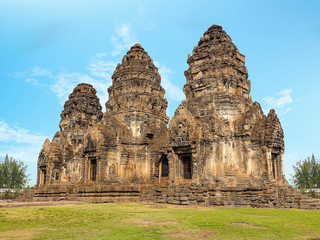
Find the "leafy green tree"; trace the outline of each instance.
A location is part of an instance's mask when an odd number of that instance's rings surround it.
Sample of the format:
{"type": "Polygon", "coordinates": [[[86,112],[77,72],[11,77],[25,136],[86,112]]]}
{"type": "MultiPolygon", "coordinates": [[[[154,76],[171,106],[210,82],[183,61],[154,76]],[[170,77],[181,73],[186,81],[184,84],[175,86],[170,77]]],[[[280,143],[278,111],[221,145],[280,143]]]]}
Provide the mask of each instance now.
{"type": "Polygon", "coordinates": [[[21,189],[25,186],[29,179],[27,178],[29,177],[26,173],[27,166],[25,166],[23,162],[19,160],[14,159],[11,157],[9,158],[6,154],[5,158],[0,160],[0,188],[10,189],[14,189],[17,190],[21,189]]]}
{"type": "Polygon", "coordinates": [[[320,188],[320,161],[315,158],[314,154],[312,154],[311,158],[309,157],[296,163],[296,166],[293,166],[294,170],[293,181],[294,185],[299,189],[303,191],[307,190],[312,191],[317,188],[320,188]]]}

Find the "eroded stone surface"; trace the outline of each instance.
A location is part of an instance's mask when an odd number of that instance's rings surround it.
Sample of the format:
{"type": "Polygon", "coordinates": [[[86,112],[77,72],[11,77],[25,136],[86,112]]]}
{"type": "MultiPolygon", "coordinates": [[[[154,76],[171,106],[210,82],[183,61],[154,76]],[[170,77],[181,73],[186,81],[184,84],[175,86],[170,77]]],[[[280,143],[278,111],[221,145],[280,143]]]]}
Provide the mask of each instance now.
{"type": "Polygon", "coordinates": [[[106,118],[111,116],[120,122],[125,124],[131,131],[132,135],[131,144],[141,144],[154,142],[153,138],[156,138],[166,131],[166,126],[169,120],[166,114],[167,100],[164,98],[165,90],[160,86],[161,78],[152,60],[147,53],[139,44],[135,44],[122,59],[122,64],[118,64],[112,76],[113,84],[108,90],[109,95],[109,99],[106,105],[106,118]]]}
{"type": "Polygon", "coordinates": [[[284,181],[282,156],[284,151],[283,131],[276,113],[272,109],[266,118],[258,102],[252,103],[250,95],[250,83],[245,65],[245,57],[240,53],[229,37],[220,26],[213,25],[206,31],[193,51],[193,55],[188,57],[189,68],[185,73],[187,81],[183,89],[186,95],[186,101],[179,106],[169,126],[171,144],[175,157],[172,167],[180,169],[180,174],[171,176],[173,181],[185,180],[184,174],[191,175],[192,182],[196,184],[212,183],[217,179],[226,180],[228,176],[232,176],[236,182],[238,176],[244,176],[262,179],[272,179],[283,185],[284,181]],[[191,174],[186,171],[187,165],[183,163],[191,160],[192,164],[189,168],[191,174]]]}
{"type": "Polygon", "coordinates": [[[59,184],[70,184],[79,183],[82,179],[81,171],[83,171],[83,163],[82,159],[83,151],[83,144],[89,129],[95,124],[101,121],[102,117],[102,108],[96,94],[96,90],[89,84],[82,83],[77,86],[70,95],[64,106],[64,109],[61,114],[61,120],[59,126],[61,131],[56,133],[51,143],[47,138],[39,155],[38,166],[38,178],[37,183],[42,185],[59,184]]]}
{"type": "Polygon", "coordinates": [[[259,103],[252,101],[250,95],[250,82],[245,64],[245,57],[239,51],[230,38],[220,26],[213,25],[204,34],[188,59],[189,68],[185,73],[187,81],[183,89],[187,98],[177,109],[167,129],[168,119],[166,113],[167,101],[164,97],[165,92],[161,85],[161,79],[157,68],[148,54],[138,43],[132,46],[115,70],[112,77],[112,86],[108,89],[109,99],[106,103],[106,112],[102,113],[95,89],[89,84],[79,84],[70,95],[61,114],[60,131],[56,133],[52,141],[46,140],[39,155],[38,166],[38,180],[33,196],[34,200],[78,199],[95,202],[143,201],[186,205],[190,204],[218,206],[307,208],[320,208],[320,204],[302,195],[289,186],[283,175],[284,136],[280,121],[273,109],[265,116],[259,103]]]}

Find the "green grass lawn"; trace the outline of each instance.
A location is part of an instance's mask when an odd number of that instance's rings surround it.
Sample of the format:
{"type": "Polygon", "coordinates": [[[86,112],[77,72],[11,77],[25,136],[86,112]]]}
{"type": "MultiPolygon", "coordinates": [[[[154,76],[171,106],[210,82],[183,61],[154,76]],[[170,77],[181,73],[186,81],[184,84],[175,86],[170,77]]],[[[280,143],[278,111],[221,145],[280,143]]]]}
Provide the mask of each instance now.
{"type": "Polygon", "coordinates": [[[312,210],[256,209],[241,209],[198,207],[186,207],[167,205],[157,205],[135,204],[98,204],[61,206],[6,208],[0,209],[0,239],[320,239],[320,211],[312,210]]]}

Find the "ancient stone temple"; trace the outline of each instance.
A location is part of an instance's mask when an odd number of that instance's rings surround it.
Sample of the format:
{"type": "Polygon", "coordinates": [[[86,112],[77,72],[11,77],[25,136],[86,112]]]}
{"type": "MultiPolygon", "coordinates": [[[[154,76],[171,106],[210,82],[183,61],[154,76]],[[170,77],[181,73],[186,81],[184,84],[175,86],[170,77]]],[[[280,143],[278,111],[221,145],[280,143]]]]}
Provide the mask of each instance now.
{"type": "Polygon", "coordinates": [[[279,119],[273,109],[265,116],[259,103],[252,101],[250,94],[251,85],[245,65],[245,57],[239,51],[222,27],[213,24],[204,34],[188,59],[189,69],[185,71],[186,83],[183,89],[187,99],[181,103],[170,122],[166,114],[167,101],[164,97],[165,92],[161,85],[161,78],[151,58],[139,44],[132,46],[115,70],[112,76],[112,86],[108,88],[109,99],[106,103],[106,112],[102,113],[100,103],[93,86],[84,83],[78,85],[70,95],[61,114],[60,131],[56,133],[51,143],[47,138],[39,155],[38,164],[38,178],[33,197],[34,200],[78,199],[97,202],[138,201],[178,204],[192,204],[220,206],[320,208],[320,204],[300,194],[287,184],[283,171],[284,135],[279,119]]]}

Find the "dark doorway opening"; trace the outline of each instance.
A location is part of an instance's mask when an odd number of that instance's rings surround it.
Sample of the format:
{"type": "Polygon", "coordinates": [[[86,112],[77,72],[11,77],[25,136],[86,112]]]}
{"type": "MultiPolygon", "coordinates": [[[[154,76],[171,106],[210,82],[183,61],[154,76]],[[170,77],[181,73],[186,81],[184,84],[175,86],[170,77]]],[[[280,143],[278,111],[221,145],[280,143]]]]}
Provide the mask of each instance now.
{"type": "Polygon", "coordinates": [[[46,169],[42,169],[42,184],[45,185],[46,183],[46,176],[47,178],[46,174],[47,176],[46,172],[47,174],[46,169]]]}
{"type": "Polygon", "coordinates": [[[90,178],[92,181],[96,181],[97,169],[97,161],[98,160],[94,159],[90,161],[90,178]]]}
{"type": "Polygon", "coordinates": [[[192,163],[191,156],[189,155],[185,155],[187,156],[182,156],[183,171],[183,175],[184,179],[191,179],[192,177],[192,163]]]}
{"type": "Polygon", "coordinates": [[[168,177],[169,173],[169,167],[168,160],[166,156],[165,155],[162,159],[161,164],[161,177],[168,177]]]}
{"type": "Polygon", "coordinates": [[[272,156],[272,170],[273,178],[276,179],[276,166],[277,158],[278,154],[271,153],[273,154],[271,154],[272,156]]]}

